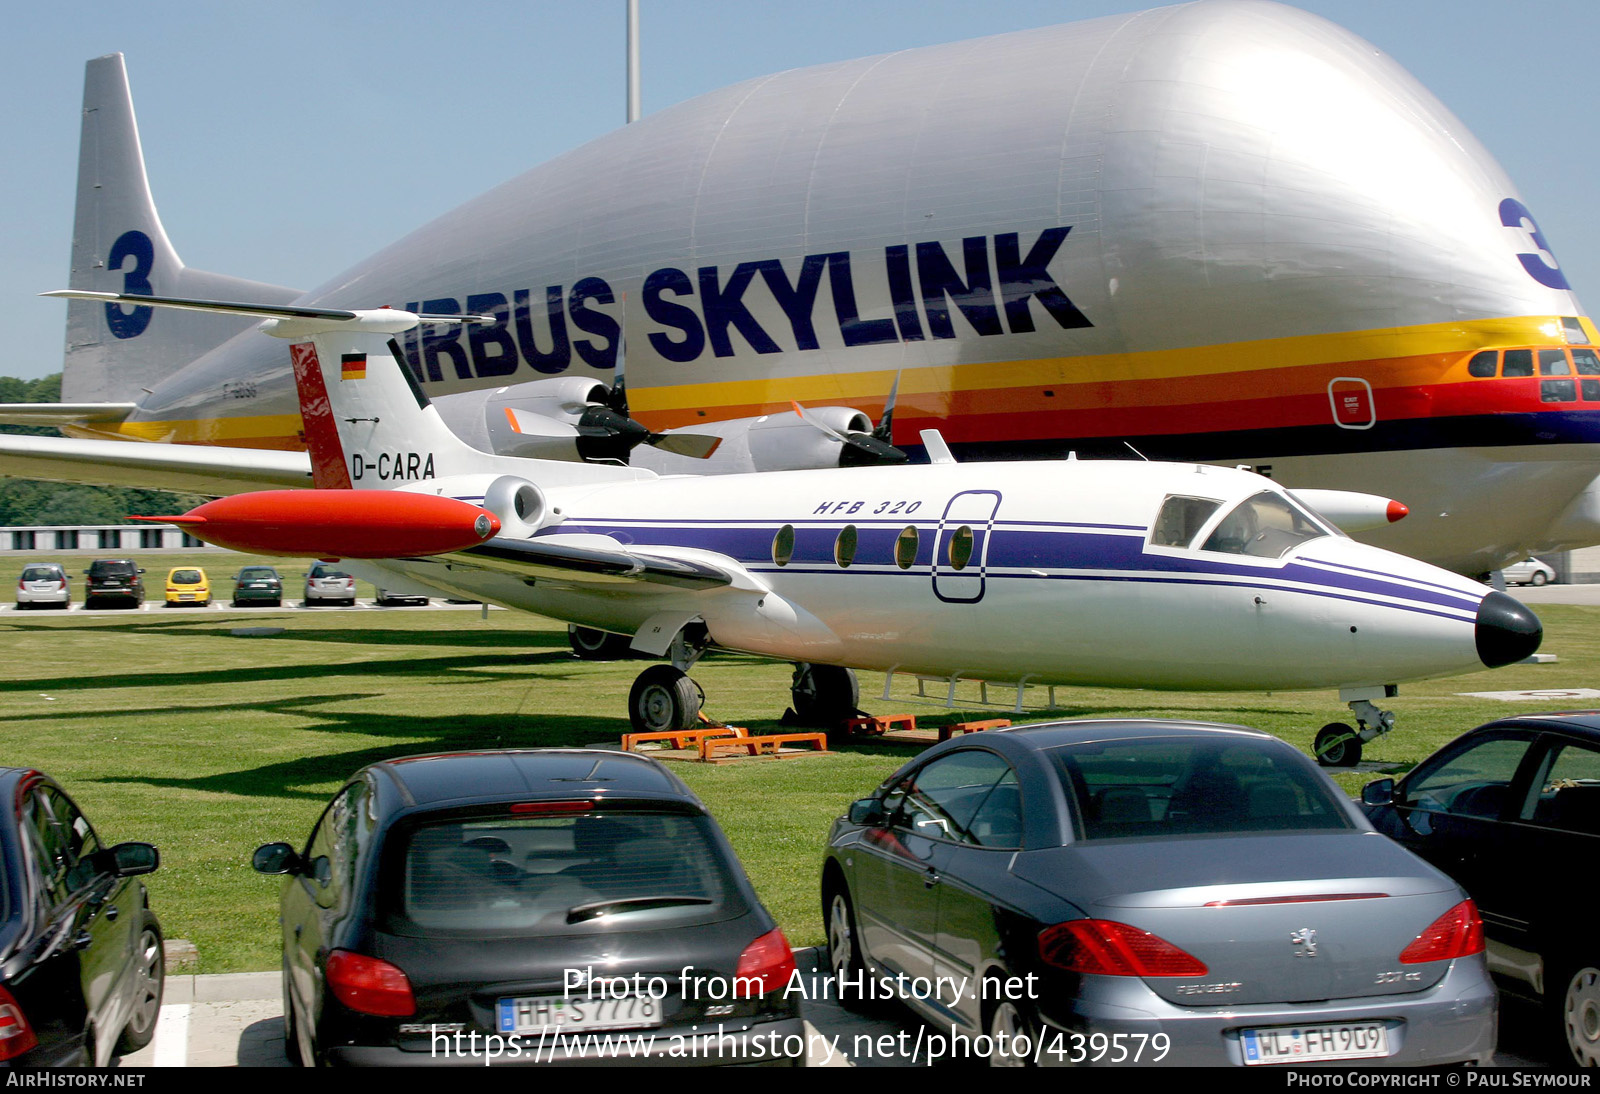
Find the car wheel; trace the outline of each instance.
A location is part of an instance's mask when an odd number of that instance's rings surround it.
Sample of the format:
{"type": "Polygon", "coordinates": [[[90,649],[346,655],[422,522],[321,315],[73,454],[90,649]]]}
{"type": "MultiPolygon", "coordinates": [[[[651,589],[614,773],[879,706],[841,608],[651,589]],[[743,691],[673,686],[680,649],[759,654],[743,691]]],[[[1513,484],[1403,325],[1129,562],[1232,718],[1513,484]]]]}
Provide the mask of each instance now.
{"type": "Polygon", "coordinates": [[[1362,742],[1350,727],[1342,723],[1329,723],[1316,733],[1313,745],[1313,754],[1320,765],[1330,767],[1353,767],[1359,762],[1362,752],[1362,742]]]}
{"type": "Polygon", "coordinates": [[[640,674],[630,690],[629,703],[630,720],[635,732],[662,732],[694,728],[703,699],[697,684],[683,672],[672,666],[663,664],[650,667],[640,674]]]}
{"type": "Polygon", "coordinates": [[[987,1026],[987,1031],[992,1043],[988,1061],[991,1067],[1031,1067],[1036,1065],[1033,1025],[1028,1016],[1018,1003],[1007,1000],[998,1003],[991,1014],[987,1026]]]}
{"type": "MultiPolygon", "coordinates": [[[[1569,964],[1563,993],[1551,999],[1551,1003],[1558,1007],[1559,1032],[1571,1062],[1583,1067],[1600,1066],[1600,969],[1592,965],[1582,965],[1574,969],[1569,964]]],[[[1550,987],[1559,987],[1563,981],[1558,980],[1550,987]]]]}
{"type": "Polygon", "coordinates": [[[141,922],[136,949],[132,1000],[129,1016],[116,1045],[116,1054],[125,1055],[144,1048],[153,1038],[161,1006],[164,983],[164,958],[162,937],[158,922],[152,914],[144,912],[141,922]]]}
{"type": "Polygon", "coordinates": [[[868,1001],[863,990],[865,966],[860,950],[851,900],[847,890],[841,881],[829,898],[827,908],[827,939],[829,966],[833,975],[837,1001],[846,1010],[860,1012],[868,1009],[868,1001]],[[843,985],[847,979],[857,987],[847,991],[843,985]]]}
{"type": "Polygon", "coordinates": [[[1548,580],[1547,576],[1541,571],[1536,571],[1531,575],[1529,583],[1533,586],[1537,587],[1545,585],[1548,580]]]}
{"type": "Polygon", "coordinates": [[[569,625],[568,632],[569,644],[576,658],[591,661],[611,661],[627,659],[631,653],[631,639],[627,636],[590,628],[569,625]]]}

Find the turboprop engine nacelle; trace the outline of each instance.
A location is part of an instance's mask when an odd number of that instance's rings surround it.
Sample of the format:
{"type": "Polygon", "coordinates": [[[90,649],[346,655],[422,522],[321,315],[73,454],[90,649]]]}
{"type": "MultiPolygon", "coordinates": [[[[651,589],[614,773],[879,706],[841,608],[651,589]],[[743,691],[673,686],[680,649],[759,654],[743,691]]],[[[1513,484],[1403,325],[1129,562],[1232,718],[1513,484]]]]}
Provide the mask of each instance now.
{"type": "Polygon", "coordinates": [[[412,483],[397,488],[395,492],[417,493],[457,498],[482,498],[481,505],[500,521],[500,536],[513,539],[527,539],[543,527],[557,522],[544,492],[532,482],[513,475],[470,475],[439,478],[412,483]]]}
{"type": "MultiPolygon", "coordinates": [[[[844,466],[848,447],[791,411],[711,423],[698,423],[691,427],[695,433],[722,437],[723,442],[709,459],[694,460],[659,450],[637,450],[630,463],[664,474],[723,474],[748,472],[826,469],[844,466]]],[[[845,406],[806,407],[806,413],[841,434],[870,434],[874,425],[865,413],[845,406]]]]}
{"type": "Polygon", "coordinates": [[[609,388],[597,381],[573,377],[533,381],[494,389],[458,393],[435,398],[432,403],[454,433],[472,447],[502,455],[573,461],[581,460],[579,427],[586,413],[598,409],[608,409],[609,388]]]}

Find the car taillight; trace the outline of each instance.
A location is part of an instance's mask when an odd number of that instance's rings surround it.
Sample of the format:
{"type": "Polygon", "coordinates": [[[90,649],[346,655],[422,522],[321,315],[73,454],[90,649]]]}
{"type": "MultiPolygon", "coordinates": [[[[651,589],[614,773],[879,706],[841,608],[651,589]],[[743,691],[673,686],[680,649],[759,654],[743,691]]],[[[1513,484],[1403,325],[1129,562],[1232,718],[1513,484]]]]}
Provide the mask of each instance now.
{"type": "Polygon", "coordinates": [[[401,969],[385,961],[343,950],[335,950],[329,954],[326,965],[326,981],[337,999],[352,1010],[377,1016],[400,1017],[412,1015],[415,1011],[415,1000],[409,980],[401,969]]]}
{"type": "Polygon", "coordinates": [[[740,997],[763,995],[784,987],[796,972],[796,963],[791,949],[781,930],[776,928],[752,941],[741,953],[735,973],[735,994],[740,997]]]}
{"type": "Polygon", "coordinates": [[[1437,919],[1400,953],[1398,960],[1404,964],[1417,964],[1457,958],[1481,952],[1486,948],[1481,919],[1473,901],[1469,899],[1456,905],[1437,919]]]}
{"type": "Polygon", "coordinates": [[[36,1047],[38,1042],[22,1010],[12,995],[4,988],[0,986],[0,1060],[10,1060],[36,1047]]]}
{"type": "Polygon", "coordinates": [[[1071,972],[1119,976],[1205,976],[1208,966],[1181,949],[1151,933],[1130,925],[1113,921],[1086,919],[1057,924],[1040,932],[1038,941],[1041,957],[1048,964],[1071,972]]]}

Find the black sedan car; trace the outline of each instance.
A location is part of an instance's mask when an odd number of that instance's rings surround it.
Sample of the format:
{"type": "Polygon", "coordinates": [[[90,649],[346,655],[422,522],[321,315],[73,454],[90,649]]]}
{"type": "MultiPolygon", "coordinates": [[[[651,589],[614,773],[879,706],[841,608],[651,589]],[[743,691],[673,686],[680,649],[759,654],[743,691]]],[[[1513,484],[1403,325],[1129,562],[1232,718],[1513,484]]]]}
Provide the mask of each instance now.
{"type": "Polygon", "coordinates": [[[257,849],[255,869],[287,875],[282,891],[284,1009],[290,1057],[314,1064],[656,1063],[799,1064],[805,1058],[799,994],[786,991],[796,966],[789,945],[757,898],[720,829],[684,784],[654,760],[622,752],[550,749],[426,755],[377,763],[358,772],[333,798],[300,851],[280,842],[257,849]]]}
{"type": "Polygon", "coordinates": [[[822,890],[830,960],[843,1003],[898,996],[954,1044],[953,1031],[966,1035],[967,1052],[998,1064],[1257,1065],[1350,1062],[1388,1065],[1488,1063],[1495,1044],[1497,998],[1487,973],[1479,916],[1459,884],[1372,830],[1359,810],[1305,755],[1268,735],[1239,727],[1145,720],[1045,724],[957,738],[924,752],[836,822],[824,862],[822,890]]]}
{"type": "Polygon", "coordinates": [[[1580,895],[1600,855],[1600,711],[1508,717],[1473,729],[1438,750],[1398,782],[1384,778],[1365,787],[1362,797],[1374,826],[1460,881],[1481,908],[1491,970],[1502,989],[1540,1003],[1548,1013],[1547,1028],[1557,1048],[1584,1067],[1600,1064],[1600,943],[1588,934],[1594,906],[1580,895]]]}
{"type": "Polygon", "coordinates": [[[153,1038],[161,1003],[164,966],[161,930],[138,876],[155,870],[160,859],[154,846],[127,842],[104,849],[89,822],[55,782],[38,771],[0,767],[0,800],[9,804],[0,813],[0,1066],[105,1066],[113,1056],[140,1049],[153,1038]]]}

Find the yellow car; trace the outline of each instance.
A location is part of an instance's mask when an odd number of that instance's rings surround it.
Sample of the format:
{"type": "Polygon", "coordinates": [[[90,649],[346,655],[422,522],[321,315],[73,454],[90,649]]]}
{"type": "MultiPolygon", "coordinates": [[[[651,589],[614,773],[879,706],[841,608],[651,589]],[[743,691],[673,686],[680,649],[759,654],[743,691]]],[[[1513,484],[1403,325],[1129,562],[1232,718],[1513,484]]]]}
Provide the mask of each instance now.
{"type": "Polygon", "coordinates": [[[211,591],[207,575],[203,569],[192,567],[178,567],[170,570],[166,582],[166,607],[190,604],[208,607],[211,602],[211,591]]]}

